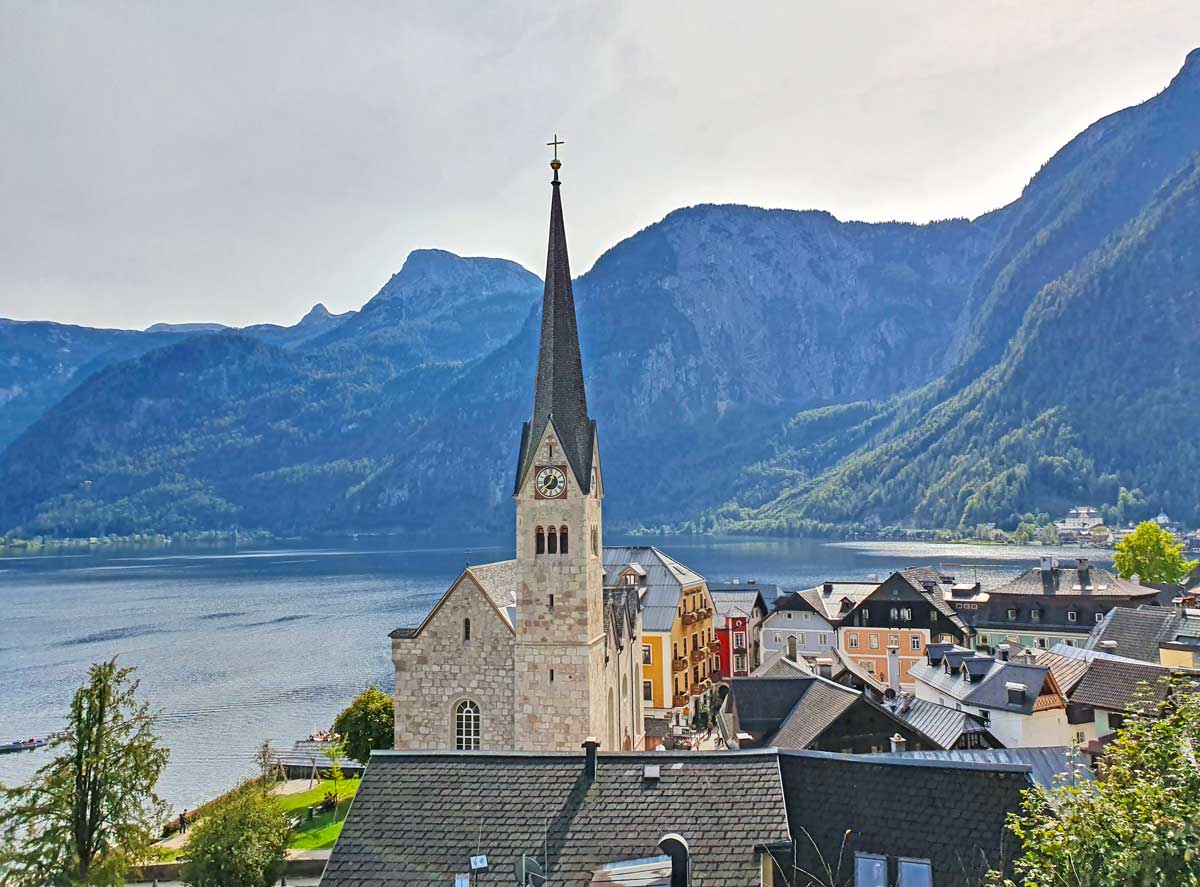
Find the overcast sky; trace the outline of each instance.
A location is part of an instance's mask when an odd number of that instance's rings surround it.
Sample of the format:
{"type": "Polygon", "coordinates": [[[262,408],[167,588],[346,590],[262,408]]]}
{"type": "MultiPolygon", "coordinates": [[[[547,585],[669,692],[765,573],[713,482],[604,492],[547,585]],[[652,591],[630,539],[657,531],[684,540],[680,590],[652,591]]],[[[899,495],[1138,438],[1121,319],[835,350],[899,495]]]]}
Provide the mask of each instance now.
{"type": "Polygon", "coordinates": [[[1057,148],[1095,119],[1158,93],[1200,41],[1198,0],[1050,2],[811,2],[467,3],[64,2],[0,0],[0,316],[140,328],[157,321],[293,322],[318,300],[336,311],[360,307],[419,246],[513,259],[542,272],[549,196],[546,142],[556,130],[564,138],[564,198],[574,271],[582,274],[604,250],[679,206],[715,201],[830,211],[843,219],[918,221],[979,214],[1013,200],[1031,175],[1057,148]]]}

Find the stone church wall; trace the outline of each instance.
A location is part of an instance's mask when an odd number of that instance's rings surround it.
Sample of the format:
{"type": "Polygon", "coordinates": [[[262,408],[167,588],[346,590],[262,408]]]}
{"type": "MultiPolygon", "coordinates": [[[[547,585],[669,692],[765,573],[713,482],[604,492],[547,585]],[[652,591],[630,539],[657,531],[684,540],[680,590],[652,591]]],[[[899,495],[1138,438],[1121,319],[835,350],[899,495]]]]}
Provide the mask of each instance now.
{"type": "Polygon", "coordinates": [[[481,750],[510,750],[515,747],[513,731],[514,635],[470,575],[464,575],[447,595],[418,637],[392,639],[392,655],[396,673],[395,748],[400,749],[453,749],[455,745],[454,709],[461,700],[471,698],[481,709],[481,750]],[[463,619],[471,619],[471,639],[464,642],[463,619]]]}

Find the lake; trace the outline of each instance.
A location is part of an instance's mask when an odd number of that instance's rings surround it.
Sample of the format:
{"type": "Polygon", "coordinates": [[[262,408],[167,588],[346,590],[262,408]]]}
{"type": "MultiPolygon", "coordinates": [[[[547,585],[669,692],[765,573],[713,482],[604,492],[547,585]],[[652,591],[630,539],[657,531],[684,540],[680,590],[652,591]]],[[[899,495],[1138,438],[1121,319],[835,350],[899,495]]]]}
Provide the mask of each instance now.
{"type": "MultiPolygon", "coordinates": [[[[251,773],[254,748],[265,738],[283,746],[326,726],[356,693],[371,683],[392,689],[389,630],[419,622],[466,563],[480,563],[512,557],[511,541],[450,550],[409,545],[398,539],[375,539],[337,547],[278,546],[239,550],[233,548],[128,550],[101,546],[83,554],[0,556],[0,739],[46,734],[60,727],[72,692],[82,682],[89,664],[115,656],[136,669],[144,695],[161,713],[160,732],[173,754],[159,791],[174,807],[195,806],[251,773]]],[[[752,578],[793,591],[829,579],[860,579],[912,565],[940,564],[961,576],[977,576],[988,588],[1035,564],[1043,553],[1072,557],[1078,552],[1034,547],[880,543],[828,543],[795,539],[686,537],[606,541],[656,544],[709,579],[752,578]]],[[[0,782],[22,781],[49,756],[43,751],[0,756],[0,782]]],[[[1087,554],[1101,566],[1111,562],[1110,553],[1090,549],[1087,554]]]]}

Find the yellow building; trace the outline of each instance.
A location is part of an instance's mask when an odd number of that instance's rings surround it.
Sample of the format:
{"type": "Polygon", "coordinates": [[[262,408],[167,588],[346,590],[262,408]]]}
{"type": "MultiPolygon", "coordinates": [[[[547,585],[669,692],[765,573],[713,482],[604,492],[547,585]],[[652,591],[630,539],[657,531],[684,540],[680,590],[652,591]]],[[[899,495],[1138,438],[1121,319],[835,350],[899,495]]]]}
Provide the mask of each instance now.
{"type": "Polygon", "coordinates": [[[713,603],[704,578],[656,548],[649,546],[605,546],[603,554],[606,587],[638,587],[642,608],[642,693],[646,718],[664,719],[675,725],[687,723],[695,712],[697,701],[710,692],[719,681],[718,641],[715,632],[713,603]]]}

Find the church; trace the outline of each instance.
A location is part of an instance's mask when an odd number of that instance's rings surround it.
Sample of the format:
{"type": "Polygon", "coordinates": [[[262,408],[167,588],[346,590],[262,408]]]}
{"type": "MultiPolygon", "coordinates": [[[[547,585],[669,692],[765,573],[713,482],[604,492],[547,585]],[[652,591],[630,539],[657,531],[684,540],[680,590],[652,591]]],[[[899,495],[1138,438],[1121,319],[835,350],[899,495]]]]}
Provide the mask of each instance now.
{"type": "Polygon", "coordinates": [[[602,543],[603,482],[596,424],[588,415],[560,192],[560,161],[555,157],[540,340],[531,419],[524,424],[515,473],[516,559],[465,568],[419,626],[395,629],[391,634],[395,681],[395,745],[397,749],[523,750],[536,751],[578,749],[584,738],[595,737],[604,749],[642,749],[644,742],[641,611],[636,587],[606,587],[602,543]]]}

